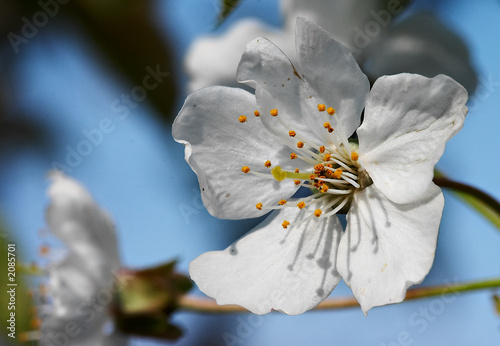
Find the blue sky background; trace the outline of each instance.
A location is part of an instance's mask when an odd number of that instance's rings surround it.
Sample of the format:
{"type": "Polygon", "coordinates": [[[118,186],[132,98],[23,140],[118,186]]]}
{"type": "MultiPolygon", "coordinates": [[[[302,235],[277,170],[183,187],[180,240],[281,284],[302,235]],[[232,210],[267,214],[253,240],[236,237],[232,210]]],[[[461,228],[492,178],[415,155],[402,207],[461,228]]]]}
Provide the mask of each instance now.
{"type": "MultiPolygon", "coordinates": [[[[125,121],[112,111],[111,104],[123,93],[129,93],[133,86],[126,86],[99,57],[92,42],[72,36],[48,39],[48,34],[30,40],[17,71],[19,86],[17,104],[28,114],[44,114],[42,122],[51,135],[53,150],[45,156],[32,149],[14,152],[4,163],[0,195],[3,216],[27,261],[39,261],[38,248],[40,244],[54,241],[39,236],[39,230],[45,227],[44,210],[48,202],[45,193],[48,183],[45,176],[54,161],[64,162],[67,146],[74,148],[84,137],[80,131],[98,127],[102,118],[109,117],[114,127],[70,175],[86,185],[99,204],[112,214],[119,233],[122,259],[125,266],[138,267],[153,265],[175,258],[179,258],[179,269],[185,272],[190,261],[205,251],[224,248],[256,224],[255,220],[237,222],[215,219],[202,207],[195,176],[184,161],[183,146],[173,142],[169,129],[157,122],[147,102],[142,102],[125,121]],[[182,210],[191,210],[191,216],[183,215],[182,210]]],[[[360,309],[307,313],[294,317],[278,314],[256,317],[248,314],[225,316],[197,315],[181,312],[174,317],[187,333],[178,345],[224,345],[223,335],[238,336],[244,345],[498,345],[500,341],[500,317],[494,313],[491,290],[452,296],[446,301],[439,297],[372,309],[366,318],[360,309]]],[[[474,1],[417,1],[416,7],[434,11],[467,42],[480,83],[463,130],[451,141],[437,167],[454,179],[472,184],[500,199],[500,135],[500,66],[498,57],[500,53],[500,2],[492,0],[474,1]]],[[[446,203],[434,266],[423,285],[460,281],[484,279],[500,275],[500,232],[446,191],[446,203]]],[[[186,48],[198,36],[212,32],[218,7],[216,1],[175,0],[158,2],[154,15],[155,21],[174,46],[179,71],[186,48]]],[[[245,0],[243,4],[217,32],[224,31],[238,18],[255,16],[275,26],[281,25],[277,1],[245,0]]],[[[340,296],[351,296],[350,290],[342,283],[332,294],[340,296]]],[[[156,345],[142,340],[135,345],[156,345]]],[[[179,109],[186,94],[178,100],[179,109]]],[[[51,31],[49,25],[42,30],[51,31]]]]}

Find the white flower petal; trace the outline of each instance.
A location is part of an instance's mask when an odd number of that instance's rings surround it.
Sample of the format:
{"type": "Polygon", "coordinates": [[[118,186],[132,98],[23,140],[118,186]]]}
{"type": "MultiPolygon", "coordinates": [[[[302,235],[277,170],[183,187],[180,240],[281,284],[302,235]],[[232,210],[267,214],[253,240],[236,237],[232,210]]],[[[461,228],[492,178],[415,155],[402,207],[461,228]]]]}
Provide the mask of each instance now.
{"type": "Polygon", "coordinates": [[[262,114],[262,121],[269,130],[284,141],[294,143],[288,136],[288,131],[293,130],[307,143],[320,145],[333,144],[329,134],[323,126],[322,116],[327,116],[326,112],[319,114],[317,105],[324,102],[308,84],[303,81],[301,75],[280,48],[266,38],[260,37],[248,43],[237,70],[237,80],[257,89],[255,93],[259,110],[262,114]],[[271,117],[270,112],[274,109],[278,110],[278,117],[271,117]]]}
{"type": "Polygon", "coordinates": [[[281,49],[268,39],[263,37],[258,37],[248,43],[239,63],[236,77],[239,82],[246,83],[254,88],[258,85],[275,95],[281,98],[289,98],[298,93],[300,77],[295,70],[293,65],[285,54],[281,49]]]}
{"type": "Polygon", "coordinates": [[[274,309],[292,315],[298,314],[313,308],[327,297],[340,280],[336,267],[337,246],[342,232],[341,224],[335,215],[320,219],[314,218],[285,230],[282,226],[283,219],[292,222],[312,214],[312,210],[293,208],[287,208],[274,213],[252,231],[223,251],[208,252],[192,261],[189,269],[191,277],[203,292],[216,299],[219,304],[238,304],[257,314],[265,314],[274,309]]]}
{"type": "Polygon", "coordinates": [[[72,315],[65,318],[57,316],[51,316],[44,319],[41,329],[41,336],[40,345],[46,345],[97,346],[120,346],[127,345],[128,338],[119,332],[115,332],[109,335],[104,332],[105,326],[109,319],[106,313],[95,313],[101,306],[94,302],[95,306],[84,306],[82,303],[79,310],[73,310],[72,315]],[[67,332],[71,330],[71,336],[67,332]]]}
{"type": "Polygon", "coordinates": [[[85,260],[70,252],[66,258],[59,262],[51,265],[48,270],[50,277],[49,284],[49,288],[53,301],[53,306],[57,315],[69,315],[73,314],[76,308],[96,294],[99,290],[111,287],[112,281],[106,282],[99,282],[96,278],[93,270],[87,267],[85,260]]]}
{"type": "Polygon", "coordinates": [[[80,261],[84,262],[95,281],[108,286],[113,275],[120,267],[117,240],[114,226],[108,214],[101,210],[83,186],[74,180],[57,172],[52,174],[53,182],[48,191],[51,202],[46,212],[47,222],[52,233],[64,242],[68,248],[80,261]]]}
{"type": "Polygon", "coordinates": [[[193,43],[186,55],[185,62],[185,67],[190,78],[189,85],[190,92],[209,86],[216,85],[220,85],[236,87],[241,86],[236,80],[236,71],[239,61],[247,43],[257,37],[264,36],[279,44],[284,50],[293,52],[294,46],[293,36],[284,34],[271,28],[259,21],[252,19],[243,19],[236,23],[223,34],[206,36],[198,39],[193,43]]]}
{"type": "Polygon", "coordinates": [[[105,323],[110,319],[109,314],[110,304],[113,297],[112,286],[114,275],[120,266],[115,230],[110,218],[93,200],[83,186],[59,172],[54,172],[51,177],[53,181],[48,191],[51,202],[47,210],[47,221],[53,234],[63,241],[68,246],[69,254],[61,261],[50,265],[48,269],[49,277],[49,290],[53,304],[51,313],[43,318],[41,329],[42,344],[64,343],[68,342],[72,345],[112,345],[125,344],[123,337],[120,343],[112,342],[115,338],[115,334],[108,335],[103,330],[105,323]],[[71,337],[65,333],[69,327],[73,331],[71,337]],[[103,299],[109,299],[108,303],[103,299]]]}
{"type": "Polygon", "coordinates": [[[291,170],[305,168],[305,164],[299,160],[289,160],[292,150],[282,144],[262,126],[261,119],[254,116],[256,108],[254,95],[240,89],[223,87],[212,87],[203,89],[189,95],[173,126],[173,136],[175,140],[186,145],[186,160],[198,177],[204,205],[213,216],[228,219],[243,219],[264,215],[266,211],[258,211],[255,206],[259,202],[265,205],[276,205],[279,200],[289,198],[298,188],[291,179],[279,182],[272,178],[270,169],[263,166],[267,159],[274,166],[279,165],[285,170],[291,170]],[[252,171],[266,173],[268,177],[256,176],[251,173],[243,174],[242,166],[248,166],[252,171]],[[243,124],[238,119],[241,114],[248,118],[243,124]]]}
{"type": "Polygon", "coordinates": [[[303,77],[327,107],[333,107],[336,111],[334,116],[330,117],[332,126],[336,129],[342,130],[347,138],[352,135],[360,123],[360,118],[370,87],[368,79],[361,70],[349,50],[336,41],[328,32],[317,25],[302,18],[298,18],[296,30],[296,46],[300,69],[303,77]]]}
{"type": "Polygon", "coordinates": [[[302,55],[308,75],[295,68],[285,54],[274,44],[265,38],[259,37],[248,44],[238,67],[237,79],[255,88],[258,107],[263,115],[262,120],[270,131],[286,140],[288,131],[293,130],[307,142],[319,145],[338,145],[342,141],[347,148],[347,139],[359,124],[360,116],[369,88],[368,79],[362,73],[348,50],[332,39],[326,31],[303,19],[298,19],[297,24],[297,49],[302,55]],[[328,47],[328,53],[333,53],[332,60],[339,62],[315,66],[316,70],[311,72],[309,63],[316,64],[313,57],[303,56],[309,54],[316,56],[317,52],[300,47],[308,45],[307,38],[301,39],[301,36],[317,34],[321,37],[312,43],[328,47]],[[337,114],[332,117],[325,111],[320,113],[317,108],[320,103],[337,110],[337,114]],[[336,131],[332,135],[324,127],[324,122],[330,122],[336,131]],[[277,118],[269,116],[271,109],[278,109],[279,114],[277,118]],[[319,77],[330,74],[335,77],[330,79],[319,77]],[[341,70],[328,70],[334,67],[341,70]]]}
{"type": "Polygon", "coordinates": [[[368,172],[376,187],[380,190],[391,200],[397,203],[408,203],[419,200],[425,192],[432,179],[434,166],[443,154],[446,142],[462,128],[467,111],[465,104],[467,100],[467,93],[463,87],[447,76],[439,75],[431,79],[414,74],[402,74],[382,77],[375,82],[366,105],[364,121],[358,130],[359,144],[359,161],[368,172]]]}
{"type": "Polygon", "coordinates": [[[421,199],[411,204],[399,205],[390,201],[373,185],[357,193],[347,217],[348,225],[339,245],[338,270],[345,282],[352,290],[364,313],[373,307],[402,301],[409,286],[421,282],[432,266],[444,201],[442,193],[436,185],[431,184],[421,199]]]}
{"type": "Polygon", "coordinates": [[[257,106],[261,114],[264,125],[275,135],[285,141],[289,141],[288,134],[290,130],[296,131],[300,136],[310,142],[319,135],[316,127],[311,127],[311,114],[303,114],[302,91],[304,87],[301,78],[288,58],[275,44],[263,37],[258,37],[248,44],[239,64],[237,72],[237,80],[246,84],[256,89],[257,106]],[[271,117],[270,112],[274,109],[278,109],[278,117],[271,117]]]}

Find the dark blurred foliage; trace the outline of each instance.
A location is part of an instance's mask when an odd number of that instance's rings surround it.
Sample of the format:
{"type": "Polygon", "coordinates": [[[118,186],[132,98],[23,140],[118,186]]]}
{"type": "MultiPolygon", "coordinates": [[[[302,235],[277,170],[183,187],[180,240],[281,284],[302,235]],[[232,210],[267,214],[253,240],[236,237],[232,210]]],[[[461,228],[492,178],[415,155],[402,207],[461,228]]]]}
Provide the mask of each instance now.
{"type": "Polygon", "coordinates": [[[242,1],[243,0],[219,0],[220,5],[221,7],[220,12],[218,18],[217,27],[221,25],[226,19],[238,6],[242,1]]]}
{"type": "Polygon", "coordinates": [[[17,57],[7,37],[8,33],[16,27],[15,15],[19,10],[19,4],[14,1],[10,1],[0,0],[0,35],[2,38],[0,41],[0,159],[7,151],[11,151],[15,148],[28,144],[43,143],[43,135],[39,125],[34,121],[28,121],[19,112],[13,103],[15,97],[12,86],[15,78],[14,73],[17,57]]]}
{"type": "MultiPolygon", "coordinates": [[[[22,96],[15,93],[23,88],[14,84],[16,67],[24,54],[30,54],[29,40],[37,40],[38,36],[56,36],[61,35],[70,36],[73,31],[83,32],[100,57],[105,57],[107,66],[113,66],[116,70],[111,72],[116,73],[130,84],[124,90],[136,85],[142,85],[146,67],[159,65],[162,71],[167,71],[170,75],[155,88],[155,93],[148,93],[148,101],[156,110],[155,114],[166,124],[174,117],[173,108],[177,93],[176,72],[172,65],[172,50],[165,36],[161,35],[159,28],[155,27],[153,17],[154,1],[111,0],[107,1],[87,0],[46,0],[38,1],[0,0],[0,61],[1,65],[0,70],[0,155],[17,148],[18,143],[33,146],[45,143],[48,134],[43,131],[35,117],[25,117],[10,100],[20,100],[22,96]],[[44,23],[44,18],[48,18],[44,25],[35,25],[37,32],[31,37],[25,35],[27,23],[44,23]]],[[[45,144],[41,149],[48,149],[45,144]]]]}

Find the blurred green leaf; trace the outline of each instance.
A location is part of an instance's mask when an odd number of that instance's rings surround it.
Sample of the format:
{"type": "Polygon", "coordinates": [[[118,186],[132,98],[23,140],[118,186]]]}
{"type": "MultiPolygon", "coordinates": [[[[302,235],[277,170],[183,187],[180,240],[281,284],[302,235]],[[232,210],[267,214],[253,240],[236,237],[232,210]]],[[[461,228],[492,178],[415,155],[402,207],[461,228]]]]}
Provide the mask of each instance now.
{"type": "Polygon", "coordinates": [[[495,306],[496,311],[500,316],[500,295],[494,295],[493,298],[495,306]]]}
{"type": "Polygon", "coordinates": [[[474,209],[481,214],[495,226],[500,231],[500,203],[488,194],[476,188],[469,185],[453,181],[449,179],[442,173],[436,170],[435,171],[434,183],[441,187],[451,189],[453,193],[474,209]]]}
{"type": "Polygon", "coordinates": [[[453,192],[465,202],[469,204],[470,206],[481,214],[500,230],[500,215],[498,211],[490,205],[482,200],[476,197],[466,193],[454,191],[456,192],[453,192]]]}
{"type": "Polygon", "coordinates": [[[220,26],[235,9],[240,5],[242,0],[219,0],[221,8],[218,18],[217,26],[220,26]]]}

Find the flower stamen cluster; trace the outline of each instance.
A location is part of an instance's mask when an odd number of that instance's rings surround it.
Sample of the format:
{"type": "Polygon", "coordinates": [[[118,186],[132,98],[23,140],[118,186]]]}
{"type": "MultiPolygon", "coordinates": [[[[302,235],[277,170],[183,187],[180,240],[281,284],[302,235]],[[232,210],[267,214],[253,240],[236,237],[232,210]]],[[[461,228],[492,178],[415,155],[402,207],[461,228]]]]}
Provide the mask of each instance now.
{"type": "MultiPolygon", "coordinates": [[[[309,165],[310,169],[304,172],[299,172],[299,167],[292,171],[285,171],[278,165],[273,167],[270,160],[264,161],[264,166],[272,170],[270,174],[252,170],[249,166],[242,166],[242,172],[272,178],[281,182],[291,179],[297,185],[310,189],[312,195],[299,199],[295,204],[287,204],[286,199],[281,199],[277,205],[265,205],[261,202],[256,204],[256,209],[266,211],[294,207],[302,209],[307,205],[317,204],[318,208],[310,215],[298,222],[292,223],[285,219],[282,226],[287,229],[308,220],[313,216],[318,217],[328,217],[348,207],[355,191],[361,187],[358,181],[358,172],[362,170],[358,162],[357,143],[349,143],[349,150],[343,143],[339,143],[333,135],[332,140],[335,144],[312,143],[302,136],[296,131],[289,128],[287,136],[299,140],[296,142],[288,140],[283,141],[289,148],[296,151],[290,154],[290,160],[298,159],[309,165]]],[[[323,104],[317,104],[317,111],[324,112],[332,116],[336,113],[333,107],[327,107],[323,104]]],[[[330,122],[326,121],[323,126],[330,134],[334,131],[330,122]]],[[[278,108],[270,110],[270,116],[278,119],[278,108]]],[[[261,114],[257,109],[254,114],[261,114]]],[[[364,178],[370,179],[365,173],[364,178]]],[[[280,120],[282,125],[287,125],[280,120]]],[[[243,114],[240,117],[247,118],[243,114]]],[[[283,133],[282,138],[287,137],[283,133]]]]}

